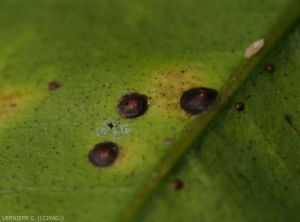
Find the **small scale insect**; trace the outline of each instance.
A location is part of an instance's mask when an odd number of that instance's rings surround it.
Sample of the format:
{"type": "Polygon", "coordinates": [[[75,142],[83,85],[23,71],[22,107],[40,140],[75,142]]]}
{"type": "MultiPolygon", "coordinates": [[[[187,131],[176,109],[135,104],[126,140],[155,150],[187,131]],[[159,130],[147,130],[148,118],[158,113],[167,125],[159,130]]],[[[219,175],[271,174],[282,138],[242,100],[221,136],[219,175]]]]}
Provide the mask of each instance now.
{"type": "Polygon", "coordinates": [[[205,110],[214,103],[217,97],[218,93],[216,90],[208,88],[202,87],[198,88],[193,88],[188,90],[183,93],[181,98],[180,100],[180,104],[183,110],[185,110],[188,114],[193,115],[195,115],[204,111],[205,110]]]}
{"type": "Polygon", "coordinates": [[[240,112],[243,111],[244,111],[245,107],[245,104],[241,102],[239,102],[235,104],[235,109],[240,112]]]}
{"type": "Polygon", "coordinates": [[[269,73],[273,73],[275,71],[275,67],[274,64],[269,63],[269,65],[268,63],[265,67],[265,70],[269,73]]]}
{"type": "Polygon", "coordinates": [[[184,186],[184,184],[182,180],[178,179],[174,179],[171,184],[172,189],[176,191],[179,190],[181,190],[184,186]]]}
{"type": "Polygon", "coordinates": [[[93,149],[89,152],[88,157],[91,163],[96,166],[99,167],[106,167],[112,165],[115,161],[118,156],[119,152],[119,150],[118,145],[112,142],[105,142],[97,144],[96,144],[93,149]]]}
{"type": "Polygon", "coordinates": [[[54,91],[58,89],[59,87],[60,89],[60,85],[58,81],[53,81],[49,83],[48,86],[49,91],[54,91]]]}
{"type": "Polygon", "coordinates": [[[252,43],[245,51],[245,58],[249,59],[250,58],[256,54],[261,50],[264,45],[264,39],[262,39],[264,38],[260,39],[252,43]]]}
{"type": "Polygon", "coordinates": [[[123,96],[117,107],[118,109],[119,115],[124,118],[134,118],[142,115],[147,111],[148,107],[148,101],[147,96],[141,94],[135,93],[131,93],[133,94],[130,94],[123,96]]]}

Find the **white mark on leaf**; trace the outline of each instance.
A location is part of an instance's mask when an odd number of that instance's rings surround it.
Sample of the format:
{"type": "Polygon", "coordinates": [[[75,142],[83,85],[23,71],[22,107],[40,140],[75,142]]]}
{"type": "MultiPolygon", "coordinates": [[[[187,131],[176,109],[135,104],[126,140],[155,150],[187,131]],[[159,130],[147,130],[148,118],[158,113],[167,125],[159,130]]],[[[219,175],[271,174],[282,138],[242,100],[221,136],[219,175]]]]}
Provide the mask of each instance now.
{"type": "Polygon", "coordinates": [[[264,39],[262,39],[264,38],[260,39],[252,43],[245,51],[245,58],[248,58],[246,59],[250,58],[256,54],[261,50],[264,45],[264,39]]]}
{"type": "Polygon", "coordinates": [[[116,139],[118,139],[125,135],[130,133],[131,129],[129,128],[127,124],[121,124],[117,121],[109,119],[109,120],[104,121],[103,125],[101,127],[97,127],[96,130],[96,136],[99,137],[104,137],[111,136],[116,139]]]}

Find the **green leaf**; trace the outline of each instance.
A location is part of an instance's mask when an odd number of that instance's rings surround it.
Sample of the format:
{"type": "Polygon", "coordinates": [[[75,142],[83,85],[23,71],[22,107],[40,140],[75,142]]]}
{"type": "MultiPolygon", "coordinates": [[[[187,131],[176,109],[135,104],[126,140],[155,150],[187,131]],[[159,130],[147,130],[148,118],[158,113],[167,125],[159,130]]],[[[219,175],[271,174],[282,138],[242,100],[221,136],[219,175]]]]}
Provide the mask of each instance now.
{"type": "MultiPolygon", "coordinates": [[[[265,36],[275,27],[274,37],[267,39],[263,52],[250,61],[251,65],[247,73],[262,59],[292,22],[299,9],[295,6],[285,18],[285,12],[292,1],[273,0],[248,2],[237,0],[229,1],[142,1],[46,0],[42,1],[30,0],[25,1],[3,0],[0,4],[0,168],[1,175],[0,190],[0,215],[61,215],[68,221],[122,221],[124,214],[135,216],[141,210],[130,202],[139,197],[139,193],[165,155],[173,152],[171,144],[183,137],[187,125],[195,120],[183,112],[178,104],[183,90],[198,86],[203,86],[223,90],[232,77],[232,73],[245,63],[244,51],[252,42],[265,36]],[[149,98],[149,108],[145,115],[135,119],[121,119],[115,109],[122,95],[131,92],[145,93],[149,98]],[[112,167],[98,168],[91,164],[87,157],[94,145],[105,141],[113,141],[120,145],[120,154],[112,167]],[[48,82],[58,81],[61,87],[54,91],[48,91],[48,82]],[[111,130],[107,123],[111,123],[115,126],[111,130]]],[[[268,154],[283,164],[272,145],[272,141],[264,141],[265,135],[258,134],[256,147],[271,146],[262,155],[258,165],[248,166],[246,161],[241,175],[249,176],[245,171],[260,175],[251,188],[255,194],[248,204],[244,199],[243,185],[246,186],[233,170],[231,175],[234,181],[228,180],[227,173],[233,168],[231,163],[246,155],[233,155],[244,140],[249,141],[248,136],[256,132],[257,111],[264,106],[260,97],[281,95],[262,90],[256,96],[245,99],[242,93],[253,89],[245,86],[239,95],[246,103],[246,112],[239,114],[229,112],[235,121],[226,120],[227,116],[222,112],[201,139],[201,152],[206,150],[206,156],[201,153],[202,162],[196,150],[192,151],[179,166],[187,184],[178,199],[167,189],[161,190],[163,197],[156,203],[150,202],[146,211],[147,219],[163,220],[171,209],[175,218],[183,218],[185,214],[176,207],[181,204],[182,198],[200,194],[194,189],[188,190],[188,183],[199,170],[198,178],[207,177],[207,198],[210,202],[209,219],[216,220],[226,215],[229,220],[260,218],[259,206],[269,206],[274,197],[274,213],[270,210],[269,217],[294,218],[292,207],[298,207],[297,195],[290,199],[293,190],[298,191],[290,181],[291,191],[287,194],[280,192],[281,186],[275,183],[272,191],[261,187],[274,184],[264,176],[268,174],[275,180],[284,180],[296,172],[296,154],[286,148],[285,153],[295,160],[286,159],[290,171],[282,169],[277,175],[268,154]],[[239,143],[235,143],[237,136],[230,140],[231,147],[220,160],[216,151],[219,145],[224,145],[225,135],[229,139],[241,123],[253,122],[252,127],[241,135],[239,143]],[[225,194],[226,208],[213,215],[214,203],[225,194]],[[279,200],[285,200],[289,204],[280,208],[279,200]],[[270,164],[274,169],[274,175],[267,168],[270,164]],[[255,200],[261,201],[260,205],[254,204],[255,200]],[[221,137],[212,130],[219,130],[221,137]],[[195,163],[194,172],[189,169],[195,163]],[[166,208],[170,201],[172,209],[166,208]],[[230,124],[225,129],[225,121],[230,124]],[[264,191],[268,191],[263,199],[264,191]]],[[[297,137],[297,114],[289,110],[292,121],[282,121],[287,129],[267,136],[282,142],[288,137],[288,142],[294,144],[289,133],[292,128],[297,137]]],[[[197,199],[180,209],[205,207],[205,199],[197,199]]],[[[294,88],[277,79],[282,91],[297,96],[294,88]]],[[[276,103],[285,112],[283,104],[291,108],[297,107],[296,100],[276,103]]],[[[277,123],[268,116],[263,119],[271,131],[277,123]]],[[[298,77],[294,75],[285,77],[292,83],[298,77]]],[[[294,70],[286,62],[282,69],[294,70]]],[[[198,179],[194,184],[194,188],[202,186],[198,179]]],[[[297,61],[295,56],[292,65],[296,69],[297,61]]],[[[199,216],[190,211],[191,219],[199,216]]],[[[264,82],[273,77],[264,75],[264,82]]],[[[147,189],[150,198],[153,190],[147,189]]],[[[141,205],[148,203],[146,197],[141,205]]],[[[174,160],[166,172],[174,165],[174,160]]],[[[171,178],[178,176],[173,172],[171,178]]]]}
{"type": "Polygon", "coordinates": [[[230,102],[208,129],[204,136],[184,158],[164,183],[162,191],[152,201],[145,212],[145,221],[282,221],[299,221],[300,193],[299,187],[300,179],[299,151],[300,145],[300,112],[298,83],[300,79],[298,72],[300,68],[300,26],[298,25],[291,35],[265,60],[263,64],[235,96],[231,98],[230,102]],[[185,184],[183,189],[177,192],[171,189],[171,183],[174,178],[180,178],[185,184]],[[235,109],[238,102],[244,102],[245,110],[240,112],[235,109]],[[269,64],[275,65],[274,72],[270,73],[264,68],[269,64]]]}

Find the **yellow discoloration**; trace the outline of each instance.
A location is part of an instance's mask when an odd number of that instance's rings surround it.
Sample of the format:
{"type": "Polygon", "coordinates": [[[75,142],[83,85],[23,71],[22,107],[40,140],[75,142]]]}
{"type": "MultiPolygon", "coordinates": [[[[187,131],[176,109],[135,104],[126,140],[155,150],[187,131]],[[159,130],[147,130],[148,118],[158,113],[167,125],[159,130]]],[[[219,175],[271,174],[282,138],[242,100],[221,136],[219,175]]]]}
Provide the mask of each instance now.
{"type": "Polygon", "coordinates": [[[150,102],[153,106],[158,108],[160,112],[163,111],[169,112],[170,111],[174,112],[175,111],[181,110],[179,103],[182,93],[187,90],[194,87],[198,87],[204,84],[201,82],[199,73],[203,72],[202,68],[189,66],[183,67],[178,67],[180,66],[171,68],[164,69],[157,74],[154,78],[154,84],[153,82],[154,87],[150,94],[150,102]]]}
{"type": "Polygon", "coordinates": [[[6,119],[10,117],[13,111],[19,106],[22,99],[22,93],[18,92],[14,92],[6,95],[0,95],[0,120],[6,119]]]}
{"type": "Polygon", "coordinates": [[[39,100],[42,97],[43,93],[39,92],[35,89],[31,89],[33,88],[28,86],[24,86],[22,87],[18,87],[17,89],[14,87],[9,87],[0,91],[0,124],[4,123],[4,121],[9,120],[13,120],[12,116],[13,117],[15,117],[15,114],[19,113],[20,111],[24,112],[23,111],[26,106],[26,105],[33,104],[32,102],[39,100]]]}

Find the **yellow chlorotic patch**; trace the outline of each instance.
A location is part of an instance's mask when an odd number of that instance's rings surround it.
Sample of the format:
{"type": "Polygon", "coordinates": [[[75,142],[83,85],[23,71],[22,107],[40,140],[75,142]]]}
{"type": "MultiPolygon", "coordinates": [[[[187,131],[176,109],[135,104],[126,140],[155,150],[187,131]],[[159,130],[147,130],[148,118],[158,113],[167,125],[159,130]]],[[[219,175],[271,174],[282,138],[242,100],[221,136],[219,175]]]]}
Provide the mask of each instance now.
{"type": "Polygon", "coordinates": [[[200,80],[200,73],[205,71],[198,67],[186,66],[187,67],[181,66],[177,66],[179,67],[166,68],[158,72],[158,74],[154,76],[154,78],[149,86],[151,85],[153,88],[150,90],[149,88],[149,94],[147,94],[150,98],[150,104],[153,108],[157,107],[160,113],[181,111],[180,104],[180,99],[183,92],[191,88],[202,86],[205,84],[200,80]]]}
{"type": "Polygon", "coordinates": [[[10,117],[13,111],[14,110],[19,106],[22,98],[22,93],[18,92],[14,92],[7,95],[0,95],[0,120],[6,119],[10,117]]]}
{"type": "Polygon", "coordinates": [[[4,93],[3,89],[0,93],[0,123],[3,123],[3,121],[11,119],[18,111],[23,110],[24,106],[30,101],[35,99],[41,95],[41,94],[36,92],[36,91],[31,90],[27,90],[22,87],[22,89],[7,89],[4,93]]]}

